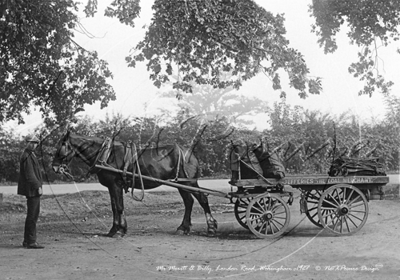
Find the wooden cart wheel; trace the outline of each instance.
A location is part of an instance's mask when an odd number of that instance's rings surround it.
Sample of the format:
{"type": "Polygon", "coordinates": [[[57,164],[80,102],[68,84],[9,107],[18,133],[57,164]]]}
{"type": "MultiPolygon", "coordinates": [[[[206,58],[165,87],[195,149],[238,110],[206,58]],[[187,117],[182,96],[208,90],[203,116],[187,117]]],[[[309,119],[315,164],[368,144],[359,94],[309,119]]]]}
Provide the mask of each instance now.
{"type": "Polygon", "coordinates": [[[288,226],[290,221],[290,214],[288,205],[281,197],[270,193],[266,193],[257,196],[251,200],[247,208],[246,215],[246,223],[249,229],[259,238],[271,238],[276,237],[284,233],[288,226]]]}
{"type": "Polygon", "coordinates": [[[248,227],[246,223],[246,212],[249,202],[250,204],[251,199],[249,198],[239,198],[235,201],[234,210],[235,216],[240,225],[246,229],[248,229],[248,227]]]}
{"type": "Polygon", "coordinates": [[[305,207],[306,207],[305,212],[306,215],[311,222],[315,225],[322,228],[322,224],[320,222],[318,215],[318,204],[323,191],[319,190],[310,190],[312,191],[307,191],[304,198],[306,202],[305,207]]]}
{"type": "Polygon", "coordinates": [[[364,194],[357,188],[351,185],[343,184],[339,184],[330,187],[322,194],[318,206],[318,215],[322,226],[337,234],[344,235],[348,235],[359,231],[364,225],[368,217],[368,203],[364,194]]]}

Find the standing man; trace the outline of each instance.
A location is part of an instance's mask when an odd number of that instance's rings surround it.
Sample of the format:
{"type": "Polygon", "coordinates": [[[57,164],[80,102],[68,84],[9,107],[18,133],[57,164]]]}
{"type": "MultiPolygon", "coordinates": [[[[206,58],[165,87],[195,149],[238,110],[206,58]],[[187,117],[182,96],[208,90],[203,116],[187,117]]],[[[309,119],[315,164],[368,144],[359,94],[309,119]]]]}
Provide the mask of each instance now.
{"type": "Polygon", "coordinates": [[[38,160],[34,152],[39,143],[39,139],[35,136],[27,137],[27,146],[20,158],[20,172],[18,184],[18,189],[17,193],[20,195],[24,195],[27,199],[27,214],[25,224],[23,247],[30,249],[43,249],[44,247],[39,245],[36,241],[36,225],[40,211],[40,197],[42,194],[42,177],[38,160]]]}

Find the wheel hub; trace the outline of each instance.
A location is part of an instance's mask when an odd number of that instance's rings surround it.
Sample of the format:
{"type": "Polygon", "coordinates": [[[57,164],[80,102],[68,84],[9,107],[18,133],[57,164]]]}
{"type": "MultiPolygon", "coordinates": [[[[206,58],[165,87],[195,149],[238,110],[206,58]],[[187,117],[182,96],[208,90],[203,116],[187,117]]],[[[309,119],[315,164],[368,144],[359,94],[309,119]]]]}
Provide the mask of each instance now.
{"type": "Polygon", "coordinates": [[[264,221],[268,221],[272,220],[273,216],[273,213],[270,211],[268,211],[263,214],[263,219],[264,221]]]}
{"type": "Polygon", "coordinates": [[[341,216],[343,216],[349,213],[349,207],[346,205],[342,204],[341,206],[340,204],[338,211],[339,209],[338,214],[341,216]]]}

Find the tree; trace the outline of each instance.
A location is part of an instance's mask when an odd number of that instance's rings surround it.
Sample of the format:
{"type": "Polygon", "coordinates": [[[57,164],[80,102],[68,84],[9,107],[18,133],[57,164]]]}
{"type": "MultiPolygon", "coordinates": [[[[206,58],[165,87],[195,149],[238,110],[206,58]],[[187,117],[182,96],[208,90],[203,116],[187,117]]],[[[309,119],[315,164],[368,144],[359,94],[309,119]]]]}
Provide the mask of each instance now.
{"type": "Polygon", "coordinates": [[[17,182],[19,175],[19,164],[20,156],[23,150],[23,143],[18,139],[19,137],[12,131],[5,131],[0,125],[0,182],[5,181],[12,181],[17,182]]]}
{"type": "Polygon", "coordinates": [[[323,114],[318,111],[313,111],[305,110],[299,106],[292,107],[284,101],[274,104],[273,108],[269,110],[269,122],[271,128],[264,131],[264,139],[271,148],[281,147],[278,151],[281,158],[284,162],[287,172],[302,173],[309,173],[322,172],[328,167],[332,160],[328,155],[330,146],[330,140],[333,136],[332,127],[332,121],[329,114],[323,114]]]}
{"type": "Polygon", "coordinates": [[[380,71],[378,49],[382,46],[387,46],[391,43],[399,40],[400,8],[400,1],[374,0],[313,0],[310,11],[315,20],[312,30],[319,37],[318,42],[324,49],[325,53],[333,53],[338,47],[336,43],[336,35],[345,23],[349,26],[350,30],[347,34],[351,42],[363,49],[358,53],[359,61],[351,64],[349,68],[349,72],[362,81],[365,81],[365,86],[358,94],[372,94],[376,88],[386,94],[388,93],[393,83],[385,80],[380,71]]]}
{"type": "MultiPolygon", "coordinates": [[[[302,55],[296,50],[289,47],[289,42],[285,37],[284,19],[283,15],[274,15],[257,5],[254,1],[244,0],[179,0],[173,1],[155,0],[153,7],[154,13],[153,18],[144,38],[136,47],[134,53],[126,58],[128,65],[134,67],[138,61],[146,61],[150,76],[155,86],[160,87],[162,83],[167,83],[173,74],[173,67],[177,68],[180,79],[174,83],[174,88],[187,92],[192,92],[191,80],[201,85],[208,84],[216,88],[225,88],[231,86],[239,88],[243,81],[247,80],[262,72],[269,76],[273,83],[273,88],[277,90],[281,89],[279,70],[286,71],[289,77],[290,86],[298,90],[300,97],[305,98],[308,92],[312,94],[318,94],[321,89],[320,79],[312,79],[307,76],[309,72],[302,55]],[[231,72],[232,78],[227,81],[221,78],[221,74],[231,72]]],[[[137,1],[114,1],[106,11],[107,16],[116,17],[123,23],[134,26],[133,20],[138,14],[140,8],[137,1]]],[[[96,10],[98,0],[89,0],[87,8],[93,14],[96,10]]]]}
{"type": "MultiPolygon", "coordinates": [[[[181,111],[185,111],[190,116],[199,116],[205,120],[203,121],[215,121],[222,119],[236,125],[250,125],[254,123],[253,121],[246,120],[241,117],[251,116],[263,112],[267,111],[267,102],[255,97],[249,97],[240,95],[235,92],[233,87],[222,88],[215,88],[210,85],[198,85],[191,81],[192,93],[188,94],[184,94],[176,90],[172,90],[161,94],[161,97],[173,98],[177,97],[178,101],[177,105],[181,111]]],[[[224,79],[229,79],[230,75],[229,75],[224,79]]],[[[175,75],[173,79],[178,79],[175,75]]]]}
{"type": "Polygon", "coordinates": [[[87,51],[78,45],[73,39],[73,29],[80,25],[78,16],[76,14],[79,6],[72,0],[43,1],[39,0],[25,1],[17,0],[15,1],[1,1],[0,8],[0,113],[0,122],[16,119],[23,124],[22,112],[29,113],[31,106],[39,106],[43,116],[49,119],[54,118],[60,122],[83,110],[83,104],[92,104],[96,101],[101,101],[101,108],[107,106],[108,102],[115,99],[114,91],[107,81],[112,75],[108,68],[106,61],[99,59],[97,53],[87,51]]]}

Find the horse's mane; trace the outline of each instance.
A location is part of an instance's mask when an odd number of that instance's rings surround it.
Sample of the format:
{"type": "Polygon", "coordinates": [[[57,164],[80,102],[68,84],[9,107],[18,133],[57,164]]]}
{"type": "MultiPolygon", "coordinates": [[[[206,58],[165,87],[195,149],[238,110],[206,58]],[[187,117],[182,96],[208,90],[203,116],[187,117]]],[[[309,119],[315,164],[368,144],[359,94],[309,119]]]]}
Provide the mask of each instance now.
{"type": "MultiPolygon", "coordinates": [[[[81,139],[95,143],[95,142],[100,144],[104,142],[106,139],[98,136],[88,136],[82,135],[75,133],[71,133],[70,132],[69,137],[75,139],[81,139]]],[[[169,149],[175,146],[176,145],[181,148],[183,148],[178,144],[164,144],[162,145],[158,145],[155,147],[148,146],[144,148],[147,150],[156,149],[169,149]]],[[[114,147],[115,146],[119,146],[124,147],[128,145],[128,141],[124,141],[112,139],[114,147]]]]}

